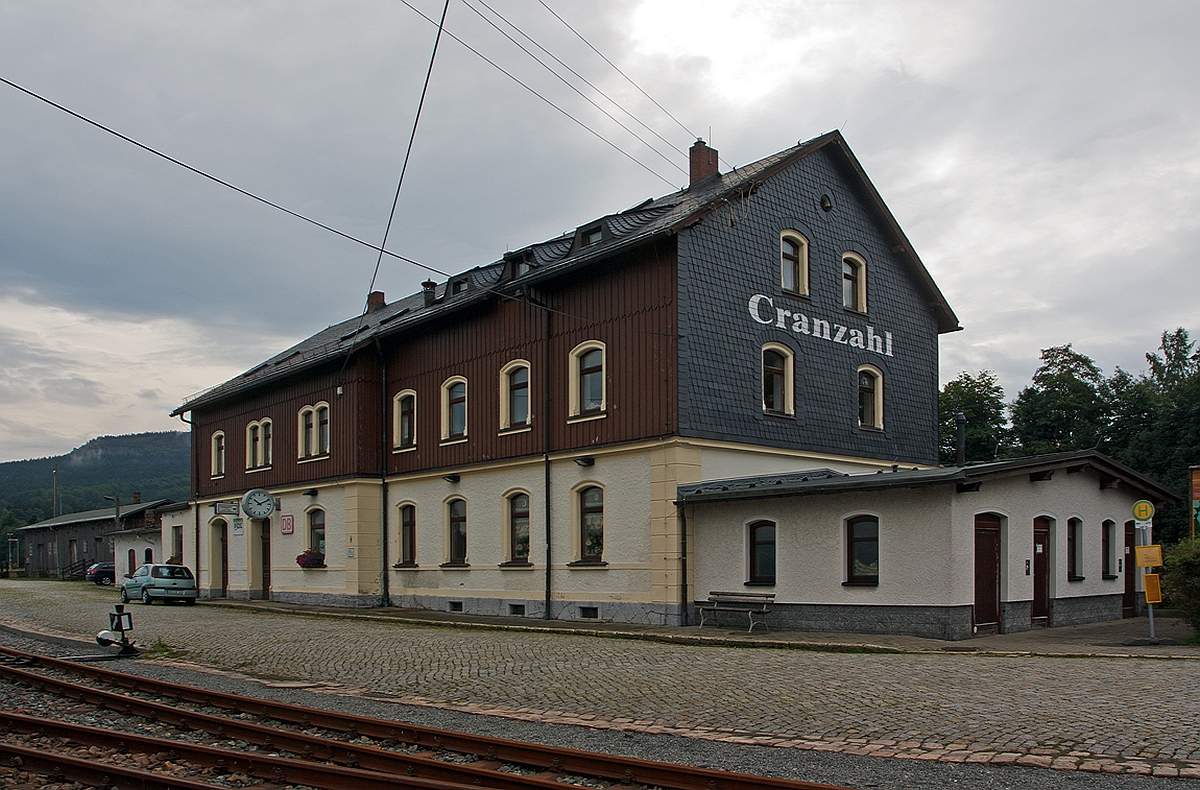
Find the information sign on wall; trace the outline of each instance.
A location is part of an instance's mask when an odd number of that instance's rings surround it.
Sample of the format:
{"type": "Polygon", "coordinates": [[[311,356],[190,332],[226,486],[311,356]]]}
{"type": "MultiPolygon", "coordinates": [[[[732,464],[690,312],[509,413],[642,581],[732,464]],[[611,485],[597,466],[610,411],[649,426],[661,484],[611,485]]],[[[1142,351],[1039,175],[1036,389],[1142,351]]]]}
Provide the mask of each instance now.
{"type": "Polygon", "coordinates": [[[281,534],[294,534],[294,515],[290,514],[280,516],[280,528],[281,534]]]}
{"type": "Polygon", "coordinates": [[[232,531],[235,536],[242,535],[244,534],[244,520],[241,518],[234,518],[232,521],[232,531]]]}

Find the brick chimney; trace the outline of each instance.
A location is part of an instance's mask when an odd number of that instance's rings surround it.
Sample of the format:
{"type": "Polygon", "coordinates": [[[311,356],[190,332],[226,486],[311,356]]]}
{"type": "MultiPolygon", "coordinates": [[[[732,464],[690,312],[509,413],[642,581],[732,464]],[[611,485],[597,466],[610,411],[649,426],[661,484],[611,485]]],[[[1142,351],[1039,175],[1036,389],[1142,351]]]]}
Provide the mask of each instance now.
{"type": "Polygon", "coordinates": [[[381,291],[371,291],[368,297],[367,304],[367,311],[372,312],[380,309],[386,306],[385,294],[381,291]]]}
{"type": "Polygon", "coordinates": [[[141,492],[135,491],[133,494],[133,504],[141,504],[142,500],[141,496],[141,492]]]}
{"type": "Polygon", "coordinates": [[[436,299],[436,283],[430,279],[422,283],[423,293],[425,306],[427,307],[433,304],[436,299]]]}
{"type": "Polygon", "coordinates": [[[690,184],[693,185],[705,179],[718,174],[718,151],[707,146],[703,139],[697,139],[696,143],[689,149],[690,163],[690,184]]]}

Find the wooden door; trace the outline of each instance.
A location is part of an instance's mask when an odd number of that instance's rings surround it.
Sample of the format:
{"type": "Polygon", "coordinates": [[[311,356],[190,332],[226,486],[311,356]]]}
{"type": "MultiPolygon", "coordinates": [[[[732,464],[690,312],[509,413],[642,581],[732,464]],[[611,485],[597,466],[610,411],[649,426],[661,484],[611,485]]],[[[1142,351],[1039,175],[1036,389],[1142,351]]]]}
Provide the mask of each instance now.
{"type": "Polygon", "coordinates": [[[975,600],[973,618],[975,635],[997,634],[1001,628],[1000,594],[1001,521],[999,516],[992,514],[980,514],[975,517],[975,600]]]}
{"type": "Polygon", "coordinates": [[[1031,627],[1035,628],[1048,626],[1049,618],[1050,556],[1050,519],[1046,517],[1038,517],[1034,520],[1033,531],[1033,599],[1031,607],[1031,627]]]}
{"type": "Polygon", "coordinates": [[[1123,572],[1125,582],[1122,603],[1122,618],[1128,618],[1136,616],[1136,577],[1137,571],[1135,559],[1136,535],[1135,523],[1129,520],[1125,525],[1125,534],[1124,551],[1121,560],[1121,566],[1118,570],[1123,572]]]}
{"type": "Polygon", "coordinates": [[[216,544],[213,548],[215,554],[213,566],[210,570],[210,586],[219,578],[219,588],[211,594],[218,598],[226,598],[228,593],[228,526],[223,520],[213,525],[216,544]],[[217,562],[219,562],[219,575],[218,573],[217,562]]]}
{"type": "Polygon", "coordinates": [[[271,522],[270,518],[261,520],[261,549],[262,571],[262,600],[271,600],[271,559],[270,542],[271,522]]]}

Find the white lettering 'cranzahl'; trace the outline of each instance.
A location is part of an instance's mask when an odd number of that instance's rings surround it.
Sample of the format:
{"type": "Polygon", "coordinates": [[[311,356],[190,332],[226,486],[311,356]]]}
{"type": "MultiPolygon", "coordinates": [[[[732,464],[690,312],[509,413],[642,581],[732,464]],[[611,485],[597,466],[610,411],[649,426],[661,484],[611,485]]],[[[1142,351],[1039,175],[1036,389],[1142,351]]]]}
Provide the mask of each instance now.
{"type": "Polygon", "coordinates": [[[798,335],[808,335],[815,338],[869,351],[885,356],[893,357],[893,335],[889,330],[878,334],[873,326],[867,325],[865,331],[837,324],[821,318],[811,318],[801,313],[776,307],[770,297],[762,294],[756,294],[749,299],[748,307],[751,318],[757,323],[765,326],[770,325],[780,329],[789,330],[798,335]]]}

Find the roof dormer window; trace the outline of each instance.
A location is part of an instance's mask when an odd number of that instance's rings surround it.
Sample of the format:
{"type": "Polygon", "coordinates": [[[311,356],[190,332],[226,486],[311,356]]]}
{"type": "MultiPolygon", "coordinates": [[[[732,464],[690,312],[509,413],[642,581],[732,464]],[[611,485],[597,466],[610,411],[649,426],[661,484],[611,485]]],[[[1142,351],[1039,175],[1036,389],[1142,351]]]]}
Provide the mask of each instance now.
{"type": "Polygon", "coordinates": [[[581,232],[581,247],[585,247],[592,246],[601,242],[603,237],[602,229],[599,225],[595,227],[586,229],[581,232]]]}
{"type": "Polygon", "coordinates": [[[450,291],[451,295],[457,295],[466,292],[469,286],[468,281],[465,277],[461,279],[453,280],[450,284],[450,291]]]}

